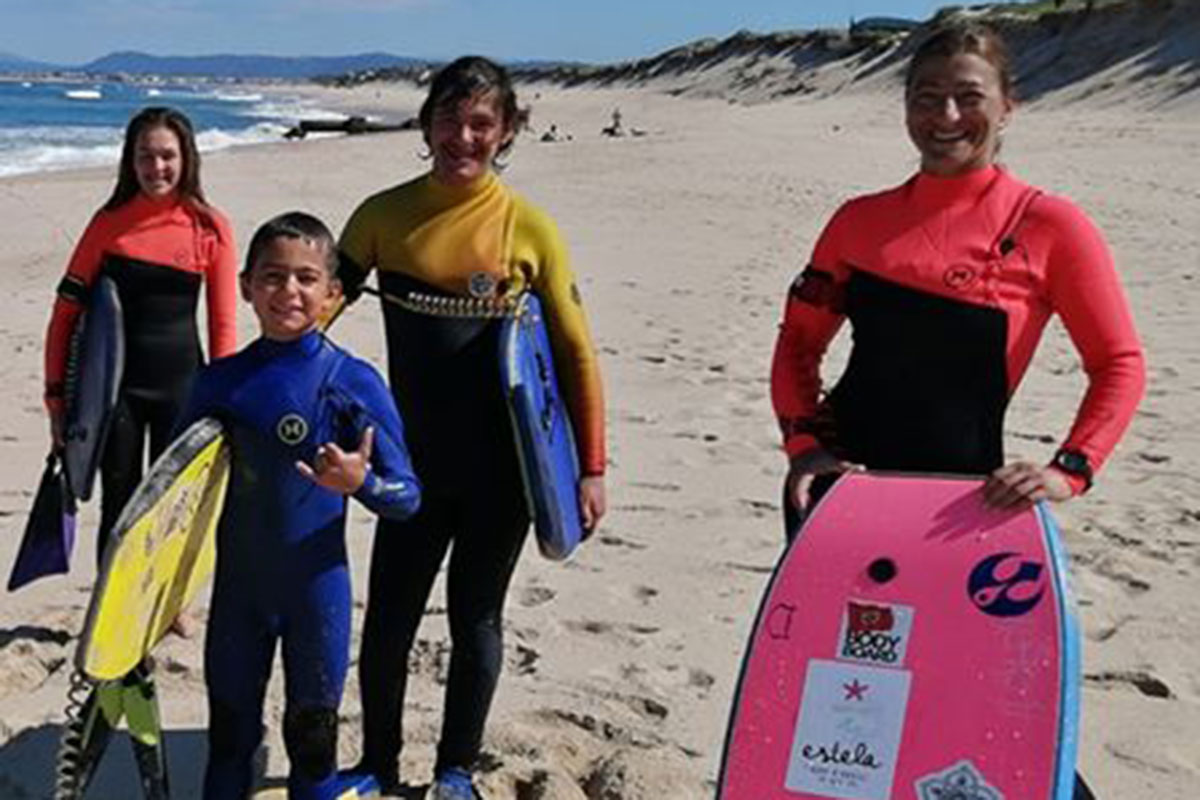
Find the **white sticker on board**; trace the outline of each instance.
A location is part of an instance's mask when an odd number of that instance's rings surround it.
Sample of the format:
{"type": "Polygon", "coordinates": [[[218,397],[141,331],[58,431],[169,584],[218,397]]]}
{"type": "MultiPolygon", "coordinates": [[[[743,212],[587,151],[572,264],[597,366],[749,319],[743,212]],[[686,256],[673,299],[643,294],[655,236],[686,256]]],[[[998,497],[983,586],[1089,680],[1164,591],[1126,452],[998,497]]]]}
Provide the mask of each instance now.
{"type": "Polygon", "coordinates": [[[911,673],[907,671],[812,659],[808,665],[785,782],[787,790],[843,800],[889,800],[909,696],[911,673]]]}
{"type": "Polygon", "coordinates": [[[920,800],[1005,800],[999,791],[987,784],[985,778],[969,760],[962,760],[942,772],[920,778],[916,782],[916,787],[920,800]]]}

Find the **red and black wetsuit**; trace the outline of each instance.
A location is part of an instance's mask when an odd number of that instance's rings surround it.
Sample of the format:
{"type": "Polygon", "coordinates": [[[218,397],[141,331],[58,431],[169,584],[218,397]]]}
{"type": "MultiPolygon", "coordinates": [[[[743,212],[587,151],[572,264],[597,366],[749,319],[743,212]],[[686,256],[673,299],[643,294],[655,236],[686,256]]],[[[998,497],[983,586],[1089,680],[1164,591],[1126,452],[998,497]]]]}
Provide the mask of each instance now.
{"type": "Polygon", "coordinates": [[[236,256],[230,224],[217,210],[174,198],[162,202],[140,195],[115,210],[101,210],[94,216],[75,249],[60,287],[47,333],[45,367],[47,406],[59,413],[70,338],[91,286],[102,273],[115,281],[122,305],[126,346],[125,367],[118,400],[109,429],[101,462],[102,502],[99,547],[101,555],[111,527],[142,476],[147,429],[149,433],[151,460],[165,448],[176,416],[187,395],[193,375],[203,360],[196,323],[196,310],[201,284],[206,284],[210,357],[217,358],[234,352],[236,343],[236,256]]]}
{"type": "MultiPolygon", "coordinates": [[[[997,166],[943,179],[922,172],[897,188],[853,199],[839,209],[818,240],[811,264],[792,285],[772,366],[772,398],[790,457],[819,446],[873,469],[987,474],[1003,464],[1002,425],[1008,401],[1020,382],[1051,314],[1058,313],[1082,358],[1089,386],[1062,448],[1084,454],[1092,471],[1098,470],[1129,423],[1144,389],[1145,369],[1141,346],[1110,254],[1099,232],[1073,203],[1026,186],[997,166]],[[853,344],[846,370],[830,394],[822,399],[819,366],[828,345],[847,316],[853,328],[853,344]]],[[[1068,476],[1076,494],[1086,486],[1082,477],[1068,476]]]]}

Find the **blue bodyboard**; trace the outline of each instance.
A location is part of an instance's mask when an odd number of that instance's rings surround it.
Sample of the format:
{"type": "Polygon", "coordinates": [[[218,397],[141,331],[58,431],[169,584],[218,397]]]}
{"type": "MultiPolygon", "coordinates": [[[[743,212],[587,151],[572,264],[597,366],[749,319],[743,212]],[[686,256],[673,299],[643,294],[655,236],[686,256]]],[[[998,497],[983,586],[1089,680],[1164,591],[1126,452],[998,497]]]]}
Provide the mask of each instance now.
{"type": "Polygon", "coordinates": [[[124,333],[121,306],[116,283],[103,275],[93,285],[85,312],[77,325],[68,360],[67,374],[63,461],[68,488],[79,501],[89,501],[101,458],[109,422],[117,397],[124,367],[124,333]]]}
{"type": "Polygon", "coordinates": [[[558,561],[568,558],[584,537],[578,491],[580,469],[570,419],[558,386],[546,323],[539,299],[531,292],[520,297],[515,314],[503,320],[500,338],[501,379],[514,429],[526,493],[540,551],[547,558],[558,561]]]}

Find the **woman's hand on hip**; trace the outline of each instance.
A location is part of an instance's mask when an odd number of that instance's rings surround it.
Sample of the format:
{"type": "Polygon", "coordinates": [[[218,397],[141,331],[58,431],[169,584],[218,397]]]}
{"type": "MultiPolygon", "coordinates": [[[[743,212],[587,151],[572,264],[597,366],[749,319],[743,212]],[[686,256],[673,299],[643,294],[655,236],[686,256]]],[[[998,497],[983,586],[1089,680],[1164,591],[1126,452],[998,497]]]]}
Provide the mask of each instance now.
{"type": "Polygon", "coordinates": [[[818,446],[791,458],[786,484],[787,497],[797,510],[805,510],[807,506],[809,489],[814,478],[818,475],[865,470],[862,465],[838,458],[823,447],[818,446]]]}

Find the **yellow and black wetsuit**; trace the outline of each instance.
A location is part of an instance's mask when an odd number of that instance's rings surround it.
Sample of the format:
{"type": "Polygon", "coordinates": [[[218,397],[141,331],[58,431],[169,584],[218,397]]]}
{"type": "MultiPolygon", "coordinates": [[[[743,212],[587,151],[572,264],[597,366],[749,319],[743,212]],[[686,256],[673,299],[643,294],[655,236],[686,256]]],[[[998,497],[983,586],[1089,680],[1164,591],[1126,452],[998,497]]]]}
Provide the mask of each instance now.
{"type": "MultiPolygon", "coordinates": [[[[395,781],[407,657],[433,581],[452,540],[447,591],[452,653],[437,770],[473,765],[501,665],[501,614],[504,596],[529,524],[510,422],[499,382],[498,320],[433,317],[384,303],[390,383],[406,425],[414,467],[426,489],[422,509],[412,520],[398,523],[381,519],[372,557],[370,591],[360,661],[364,722],[364,764],[386,784],[395,781]]],[[[563,240],[551,218],[489,174],[466,187],[448,186],[427,175],[370,197],[355,210],[341,237],[342,279],[350,298],[373,268],[384,292],[404,296],[412,292],[463,297],[504,297],[529,287],[540,296],[546,314],[558,375],[570,410],[584,475],[602,475],[605,467],[603,399],[598,367],[563,240]]]]}

